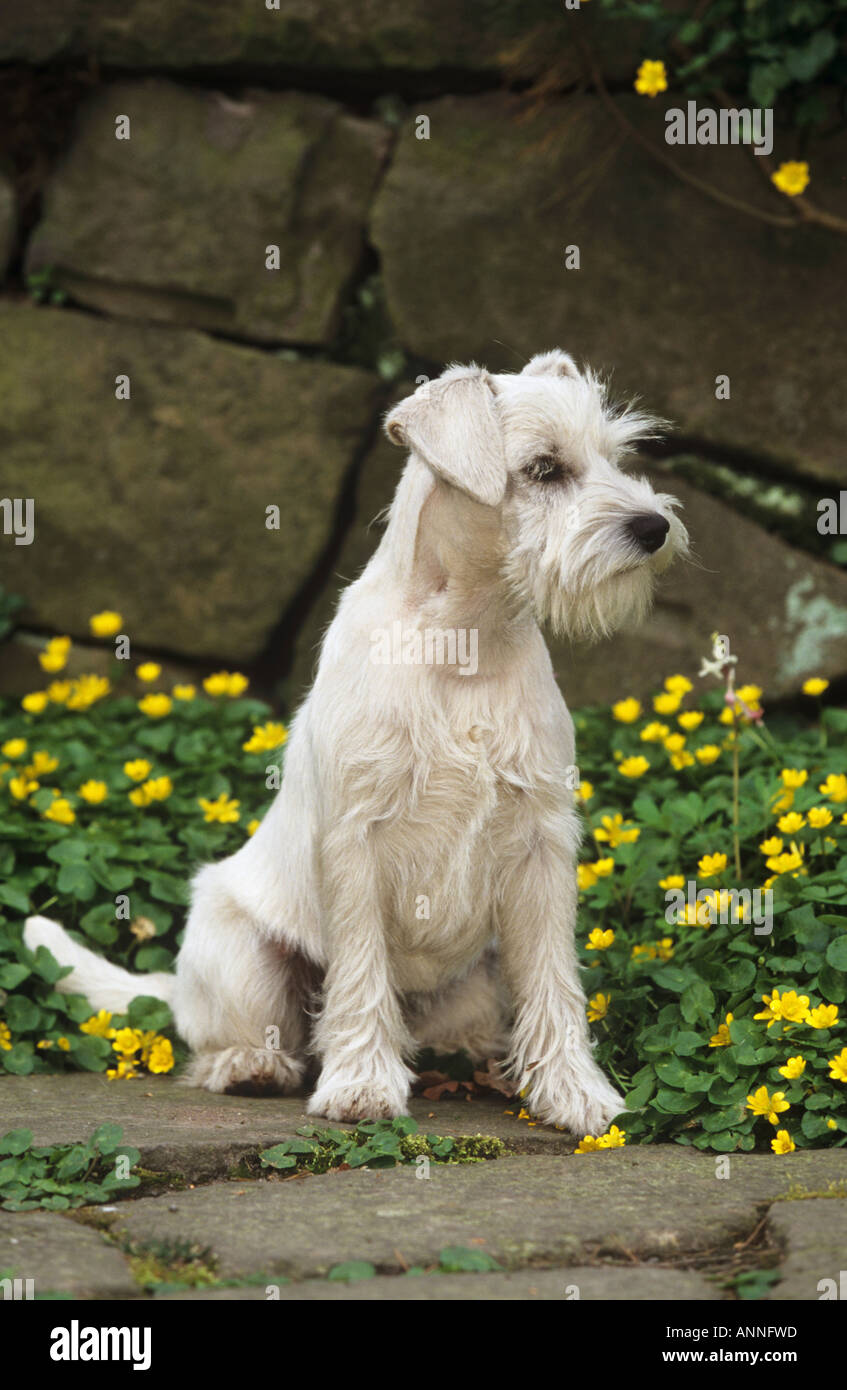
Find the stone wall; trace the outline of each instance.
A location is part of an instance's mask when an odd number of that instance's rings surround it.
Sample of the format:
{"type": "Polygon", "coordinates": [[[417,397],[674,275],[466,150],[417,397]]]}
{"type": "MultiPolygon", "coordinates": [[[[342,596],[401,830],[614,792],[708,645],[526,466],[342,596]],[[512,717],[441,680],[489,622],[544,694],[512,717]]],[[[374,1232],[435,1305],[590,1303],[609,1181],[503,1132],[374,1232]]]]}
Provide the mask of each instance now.
{"type": "MultiPolygon", "coordinates": [[[[847,678],[847,543],[817,534],[816,500],[847,487],[843,311],[847,240],[818,227],[782,228],[714,201],[684,179],[697,178],[768,214],[776,196],[742,148],[668,148],[684,178],[652,158],[584,78],[589,50],[635,130],[660,141],[666,104],[632,94],[639,32],[545,0],[368,0],[351,8],[312,0],[236,0],[213,6],[193,0],[31,0],[25,14],[0,13],[0,87],[12,115],[0,145],[0,495],[35,498],[36,542],[27,547],[0,533],[0,583],[27,599],[20,635],[0,653],[2,689],[40,684],[36,634],[60,631],[84,640],[91,611],[119,608],[138,647],[184,670],[236,664],[293,702],[303,691],[341,583],[356,576],[379,538],[372,520],[390,500],[403,460],[378,431],[386,405],[449,361],[475,359],[497,370],[517,369],[530,354],[558,344],[613,376],[615,389],[673,420],[676,432],[641,463],[684,503],[696,560],[670,572],[647,627],[597,648],[554,646],[554,661],[572,704],[646,693],[670,670],[694,671],[715,629],[730,634],[744,674],[776,696],[792,694],[809,673],[847,678]],[[730,399],[715,397],[717,376],[730,377],[730,399]],[[580,269],[566,268],[566,248],[577,246],[580,269]],[[279,268],[267,268],[266,247],[279,246],[279,268]],[[116,378],[129,378],[129,400],[116,397],[116,378]],[[279,507],[279,529],[267,529],[267,507],[279,507]]],[[[846,139],[838,136],[816,153],[815,178],[834,213],[847,214],[846,139]]]]}

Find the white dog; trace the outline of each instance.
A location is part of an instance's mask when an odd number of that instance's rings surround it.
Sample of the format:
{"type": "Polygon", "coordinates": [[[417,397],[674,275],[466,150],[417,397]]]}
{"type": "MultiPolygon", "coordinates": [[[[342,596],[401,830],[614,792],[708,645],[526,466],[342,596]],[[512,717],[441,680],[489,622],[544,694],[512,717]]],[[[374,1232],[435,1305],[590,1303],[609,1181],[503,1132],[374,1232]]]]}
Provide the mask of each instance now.
{"type": "Polygon", "coordinates": [[[520,374],[493,375],[476,366],[451,368],[388,412],[388,437],[410,450],[381,544],[360,578],[345,591],[325,638],[314,687],[292,723],[282,787],[256,834],[233,857],[200,870],[176,975],[135,976],[98,958],[45,918],[29,919],[25,939],[75,968],[59,987],[86,994],[93,1007],[120,1010],[138,993],[158,995],[172,1003],[178,1031],[195,1052],[188,1078],[217,1093],[248,1087],[290,1091],[301,1083],[310,1046],[323,1064],[308,1110],[339,1121],[404,1113],[412,1075],[406,1063],[420,1044],[487,1057],[509,1050],[511,1070],[535,1116],[578,1133],[599,1133],[625,1105],[593,1060],[574,944],[580,823],[574,802],[575,758],[572,720],[557,687],[537,619],[571,635],[599,635],[644,616],[657,575],[688,542],[671,498],[618,469],[618,459],[656,423],[631,410],[610,410],[601,383],[558,350],[533,358],[520,374]],[[425,635],[473,634],[475,667],[422,658],[425,635]],[[404,631],[402,659],[386,661],[384,635],[404,631]],[[309,1009],[317,988],[323,1005],[313,1031],[309,1009]]]}

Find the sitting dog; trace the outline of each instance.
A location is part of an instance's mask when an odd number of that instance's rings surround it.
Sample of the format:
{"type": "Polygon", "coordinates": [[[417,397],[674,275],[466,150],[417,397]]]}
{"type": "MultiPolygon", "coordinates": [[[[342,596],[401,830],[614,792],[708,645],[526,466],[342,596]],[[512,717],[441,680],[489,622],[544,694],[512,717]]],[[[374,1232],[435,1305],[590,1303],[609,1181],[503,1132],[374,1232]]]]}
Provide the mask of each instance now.
{"type": "Polygon", "coordinates": [[[646,615],[657,575],[688,545],[672,499],[618,468],[622,455],[658,423],[635,411],[610,409],[602,383],[559,350],[534,357],[518,375],[454,366],[390,410],[384,423],[390,440],[410,451],[380,546],[358,580],[345,590],[324,640],[314,686],[291,725],[283,783],[265,820],[236,854],[198,872],[176,974],[134,975],[102,960],[43,917],[28,920],[25,940],[74,968],[58,987],[85,994],[94,1008],[124,1009],[136,994],[158,995],[172,1004],[178,1031],[194,1051],[187,1078],[215,1093],[255,1088],[288,1092],[301,1085],[310,1049],[320,1056],[321,1072],[308,1111],[339,1121],[398,1115],[406,1110],[412,1073],[406,1062],[421,1045],[485,1057],[508,1053],[511,1072],[536,1117],[580,1134],[600,1132],[626,1107],[593,1060],[574,941],[580,820],[574,803],[575,757],[572,720],[557,686],[538,621],[575,636],[599,636],[646,615]],[[422,634],[473,634],[474,666],[422,658],[422,634]],[[397,624],[407,636],[401,660],[373,659],[397,624]]]}

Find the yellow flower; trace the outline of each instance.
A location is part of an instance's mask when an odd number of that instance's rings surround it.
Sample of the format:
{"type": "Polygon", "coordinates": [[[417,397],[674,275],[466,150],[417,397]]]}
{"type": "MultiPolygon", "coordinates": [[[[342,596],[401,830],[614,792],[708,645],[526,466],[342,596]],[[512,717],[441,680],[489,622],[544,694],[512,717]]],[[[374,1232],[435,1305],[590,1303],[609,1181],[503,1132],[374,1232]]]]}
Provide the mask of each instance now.
{"type": "Polygon", "coordinates": [[[204,811],[204,821],[209,822],[232,823],[238,821],[240,801],[236,799],[229,800],[224,792],[214,800],[199,798],[198,803],[204,811]]]}
{"type": "Polygon", "coordinates": [[[721,874],[727,865],[727,855],[723,853],[716,853],[711,855],[707,854],[700,859],[698,865],[698,873],[703,879],[721,874]]]}
{"type": "Polygon", "coordinates": [[[653,699],[653,707],[656,713],[663,715],[671,715],[676,713],[681,703],[682,695],[676,692],[667,692],[656,695],[653,699]]]}
{"type": "Polygon", "coordinates": [[[167,715],[172,707],[172,700],[168,695],[161,693],[149,693],[137,702],[139,710],[150,718],[161,718],[167,715]]]}
{"type": "Polygon", "coordinates": [[[710,1037],[709,1047],[727,1046],[731,1045],[730,1026],[734,1017],[733,1013],[728,1012],[725,1017],[725,1021],[719,1025],[716,1033],[710,1037]]]}
{"type": "Polygon", "coordinates": [[[584,802],[590,800],[594,794],[594,786],[589,780],[582,780],[576,790],[577,797],[584,802]]]}
{"type": "Polygon", "coordinates": [[[687,678],[682,675],[675,675],[666,678],[663,684],[666,691],[679,696],[680,698],[693,689],[693,685],[687,678]]]}
{"type": "Polygon", "coordinates": [[[107,1070],[106,1075],[109,1080],[116,1080],[131,1079],[136,1077],[140,1074],[135,1070],[133,1059],[131,1058],[119,1061],[117,1068],[107,1070]]]}
{"type": "Polygon", "coordinates": [[[666,937],[655,943],[655,948],[658,958],[662,960],[670,960],[673,956],[675,950],[672,938],[666,937]]]}
{"type": "Polygon", "coordinates": [[[248,836],[253,836],[261,823],[261,822],[257,817],[248,822],[247,827],[246,827],[248,836]]]}
{"type": "Polygon", "coordinates": [[[136,677],[143,682],[148,683],[156,680],[161,673],[161,667],[157,662],[149,661],[140,665],[136,670],[136,677]]]}
{"type": "Polygon", "coordinates": [[[582,863],[577,866],[577,876],[578,890],[585,891],[593,886],[597,881],[597,876],[592,866],[586,863],[582,863]]]}
{"type": "Polygon", "coordinates": [[[677,716],[677,721],[682,728],[687,731],[692,731],[697,729],[702,722],[704,717],[703,713],[698,711],[687,711],[677,716]]]}
{"type": "Polygon", "coordinates": [[[132,1058],[139,1049],[141,1045],[143,1037],[141,1030],[130,1027],[126,1027],[116,1031],[112,1043],[114,1051],[122,1057],[127,1059],[132,1058]]]}
{"type": "Polygon", "coordinates": [[[774,798],[771,807],[773,814],[777,815],[792,808],[795,796],[794,789],[790,788],[783,793],[774,798]]]}
{"type": "Polygon", "coordinates": [[[240,695],[249,685],[248,678],[239,673],[232,673],[225,671],[221,671],[206,678],[203,682],[204,689],[210,696],[225,695],[232,697],[240,695]]]}
{"type": "Polygon", "coordinates": [[[11,1032],[6,1022],[0,1021],[0,1049],[8,1051],[12,1049],[11,1032]]]}
{"type": "Polygon", "coordinates": [[[148,761],[144,759],[134,759],[124,763],[123,770],[128,777],[137,782],[140,782],[146,779],[152,769],[152,764],[148,761]]]}
{"type": "Polygon", "coordinates": [[[817,1029],[825,1029],[834,1026],[838,1021],[838,1006],[821,1004],[811,1009],[806,1020],[811,1026],[817,1029]]]}
{"type": "Polygon", "coordinates": [[[49,701],[58,704],[65,704],[68,700],[72,691],[72,682],[66,679],[51,682],[48,687],[46,693],[49,701]]]}
{"type": "Polygon", "coordinates": [[[796,1079],[803,1075],[806,1067],[806,1060],[800,1055],[789,1057],[784,1065],[778,1068],[779,1073],[788,1080],[796,1079]]]}
{"type": "Polygon", "coordinates": [[[799,813],[792,811],[782,816],[777,823],[779,830],[786,834],[793,834],[805,825],[805,818],[799,813]]]}
{"type": "Polygon", "coordinates": [[[115,1037],[116,1030],[111,1028],[112,1013],[106,1010],[100,1010],[80,1025],[80,1031],[87,1034],[109,1039],[115,1037]]]}
{"type": "Polygon", "coordinates": [[[631,696],[612,705],[612,713],[614,718],[620,722],[627,723],[631,723],[635,721],[641,713],[642,707],[640,702],[631,696]]]}
{"type": "Polygon", "coordinates": [[[779,1129],[776,1136],[771,1142],[772,1151],[777,1154],[785,1154],[793,1152],[797,1147],[785,1129],[779,1129]]]}
{"type": "Polygon", "coordinates": [[[106,782],[90,779],[79,787],[79,795],[87,802],[91,804],[98,804],[104,801],[108,795],[108,788],[106,782]]]}
{"type": "Polygon", "coordinates": [[[13,759],[20,757],[26,752],[28,744],[26,739],[22,738],[13,738],[5,742],[0,750],[4,756],[13,759]]]}
{"type": "Polygon", "coordinates": [[[32,760],[25,770],[28,776],[39,777],[55,770],[59,764],[58,757],[53,756],[46,750],[35,750],[32,755],[32,760]]]}
{"type": "Polygon", "coordinates": [[[36,1045],[37,1049],[48,1050],[52,1048],[53,1044],[52,1040],[43,1039],[38,1041],[36,1045]]]}
{"type": "Polygon", "coordinates": [[[799,995],[793,990],[781,994],[775,987],[772,994],[761,996],[767,1008],[754,1016],[755,1019],[768,1019],[768,1028],[780,1020],[796,1023],[808,1022],[809,1014],[809,996],[799,995]]]}
{"type": "Polygon", "coordinates": [[[599,1146],[596,1138],[589,1135],[585,1135],[575,1150],[575,1154],[583,1154],[597,1151],[599,1146]]]}
{"type": "Polygon", "coordinates": [[[38,781],[29,779],[24,775],[19,775],[10,779],[8,784],[9,790],[14,799],[21,801],[25,800],[34,792],[38,790],[39,786],[38,781]]]}
{"type": "Polygon", "coordinates": [[[803,866],[803,850],[797,847],[796,843],[792,842],[789,851],[767,859],[766,866],[776,874],[794,873],[803,866]]]}
{"type": "Polygon", "coordinates": [[[599,1137],[597,1141],[597,1145],[598,1149],[608,1149],[625,1146],[625,1141],[626,1131],[620,1130],[617,1126],[612,1125],[607,1133],[599,1137]]]}
{"type": "Polygon", "coordinates": [[[826,1121],[827,1127],[831,1130],[838,1129],[838,1124],[836,1120],[830,1117],[826,1121]]]}
{"type": "Polygon", "coordinates": [[[596,928],[591,931],[585,949],[602,951],[608,949],[613,943],[615,939],[615,933],[612,929],[604,930],[596,928]]]}
{"type": "Polygon", "coordinates": [[[802,684],[802,692],[810,696],[820,696],[829,686],[829,680],[821,678],[809,678],[802,684]]]}
{"type": "Polygon", "coordinates": [[[607,1014],[611,996],[602,993],[598,993],[588,1001],[587,1017],[589,1022],[595,1022],[604,1018],[607,1014]]]}
{"type": "Polygon", "coordinates": [[[90,632],[97,637],[107,637],[115,635],[119,632],[123,624],[122,616],[116,611],[105,610],[91,616],[89,620],[90,632]]]}
{"type": "Polygon", "coordinates": [[[780,854],[783,848],[784,843],[782,839],[772,835],[759,845],[760,852],[769,857],[774,857],[780,854]]]}
{"type": "Polygon", "coordinates": [[[254,726],[253,733],[250,739],[242,745],[244,751],[251,753],[270,751],[285,744],[289,735],[283,724],[279,723],[269,722],[262,726],[254,726]]]}
{"type": "Polygon", "coordinates": [[[67,708],[77,711],[87,710],[92,705],[110,692],[111,684],[107,677],[90,674],[84,674],[71,682],[71,690],[66,702],[67,708]]]}
{"type": "Polygon", "coordinates": [[[49,673],[54,673],[62,670],[67,663],[68,655],[71,643],[70,638],[66,637],[57,637],[50,640],[45,648],[37,657],[43,670],[49,673]]]}
{"type": "Polygon", "coordinates": [[[684,747],[686,740],[684,735],[679,733],[671,733],[663,741],[664,748],[670,753],[674,753],[678,752],[684,747]]]}
{"type": "Polygon", "coordinates": [[[146,1060],[149,1071],[155,1074],[165,1073],[173,1069],[174,1059],[171,1041],[164,1037],[158,1037],[155,1041],[146,1060]]]}
{"type": "Polygon", "coordinates": [[[760,699],[763,693],[762,688],[754,684],[749,684],[738,687],[736,694],[743,702],[749,706],[754,707],[760,699]]]}
{"type": "Polygon", "coordinates": [[[639,67],[634,84],[634,88],[638,93],[653,98],[659,93],[665,91],[668,85],[665,65],[663,61],[644,60],[639,67]]]}
{"type": "Polygon", "coordinates": [[[21,701],[21,705],[24,710],[29,713],[39,713],[43,711],[48,702],[48,696],[46,692],[42,691],[28,693],[21,701]]]}
{"type": "Polygon", "coordinates": [[[640,835],[640,828],[624,821],[622,813],[617,813],[613,816],[602,816],[601,821],[601,826],[592,831],[595,840],[602,843],[608,843],[610,848],[617,848],[620,844],[636,842],[640,835]]]}
{"type": "Polygon", "coordinates": [[[788,161],[780,164],[779,169],[771,174],[771,180],[778,189],[785,194],[792,197],[802,194],[809,182],[809,170],[808,163],[803,161],[788,161]]]}
{"type": "Polygon", "coordinates": [[[167,799],[173,791],[173,784],[169,776],[162,776],[145,782],[128,793],[130,801],[135,805],[141,807],[148,805],[155,801],[161,801],[167,799]]]}
{"type": "Polygon", "coordinates": [[[57,823],[67,825],[73,824],[76,818],[75,813],[70,803],[66,798],[58,797],[43,813],[44,818],[57,823]]]}
{"type": "Polygon", "coordinates": [[[847,802],[847,774],[830,774],[818,789],[821,793],[836,803],[847,802]]]}
{"type": "Polygon", "coordinates": [[[748,1095],[746,1105],[756,1116],[766,1116],[771,1124],[776,1125],[778,1114],[783,1113],[790,1108],[789,1103],[785,1101],[783,1092],[778,1091],[769,1096],[767,1086],[763,1085],[753,1094],[748,1095]]]}
{"type": "Polygon", "coordinates": [[[695,760],[693,755],[685,749],[671,754],[670,761],[672,766],[676,771],[694,765],[695,760]]]}
{"type": "Polygon", "coordinates": [[[588,866],[598,878],[610,876],[613,872],[614,868],[614,859],[611,857],[599,859],[588,866]]]}
{"type": "Polygon", "coordinates": [[[795,789],[799,789],[806,783],[808,776],[808,772],[806,769],[784,768],[780,774],[782,783],[785,788],[795,789]]]}
{"type": "Polygon", "coordinates": [[[808,824],[815,829],[820,829],[825,827],[832,823],[833,817],[831,812],[826,807],[813,807],[807,813],[808,824]]]}
{"type": "Polygon", "coordinates": [[[684,887],[685,883],[685,879],[683,875],[671,875],[659,881],[659,887],[665,890],[676,889],[684,887]]]}
{"type": "Polygon", "coordinates": [[[60,1036],[57,1040],[57,1044],[60,1049],[64,1051],[70,1051],[70,1043],[66,1036],[60,1036]]]}
{"type": "Polygon", "coordinates": [[[640,734],[641,741],[660,743],[669,735],[670,731],[668,726],[658,721],[652,721],[646,725],[640,734]]]}
{"type": "Polygon", "coordinates": [[[196,695],[196,687],[192,684],[178,684],[173,687],[172,692],[173,698],[184,701],[189,701],[194,699],[196,695]]]}
{"type": "Polygon", "coordinates": [[[626,777],[635,779],[642,776],[651,766],[648,760],[642,756],[632,756],[623,760],[618,766],[618,772],[626,777]]]}
{"type": "Polygon", "coordinates": [[[716,744],[706,744],[695,751],[695,757],[700,764],[704,765],[711,765],[720,755],[721,750],[716,744]]]}
{"type": "Polygon", "coordinates": [[[843,1083],[847,1083],[847,1046],[841,1052],[829,1060],[830,1069],[829,1074],[830,1078],[843,1083]]]}

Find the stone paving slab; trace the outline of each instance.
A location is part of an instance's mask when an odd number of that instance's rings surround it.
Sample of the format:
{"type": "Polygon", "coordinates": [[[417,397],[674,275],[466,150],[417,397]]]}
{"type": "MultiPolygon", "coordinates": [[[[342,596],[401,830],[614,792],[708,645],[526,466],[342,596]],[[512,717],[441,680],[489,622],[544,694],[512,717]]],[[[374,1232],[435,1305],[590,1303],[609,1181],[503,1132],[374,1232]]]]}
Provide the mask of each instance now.
{"type": "Polygon", "coordinates": [[[333,1265],[349,1260],[368,1260],[383,1272],[436,1263],[441,1249],[450,1245],[477,1246],[508,1267],[539,1259],[562,1263],[576,1263],[588,1253],[668,1257],[684,1252],[711,1249],[750,1234],[758,1219],[757,1208],[802,1181],[811,1191],[847,1174],[847,1157],[831,1151],[797,1153],[786,1162],[769,1154],[734,1157],[730,1180],[716,1180],[713,1157],[679,1148],[645,1148],[636,1151],[618,1150],[586,1156],[517,1156],[469,1166],[431,1166],[429,1180],[420,1180],[414,1167],[340,1172],[285,1181],[214,1183],[187,1191],[122,1204],[115,1224],[136,1240],[187,1239],[213,1248],[224,1278],[261,1271],[301,1278],[325,1275],[333,1265]]]}
{"type": "MultiPolygon", "coordinates": [[[[124,1140],[140,1149],[143,1166],[160,1172],[181,1173],[190,1183],[224,1175],[246,1154],[294,1135],[297,1128],[308,1123],[323,1123],[305,1114],[306,1096],[254,1098],[219,1096],[180,1084],[171,1078],[143,1078],[123,1083],[110,1082],[101,1073],[0,1078],[0,1134],[11,1128],[29,1127],[39,1145],[81,1138],[106,1121],[123,1125],[124,1140]]],[[[504,1111],[521,1108],[501,1097],[487,1096],[467,1101],[450,1097],[436,1102],[414,1098],[409,1109],[424,1131],[448,1135],[494,1134],[522,1152],[564,1152],[574,1148],[573,1138],[541,1124],[532,1129],[504,1111]]]]}
{"type": "Polygon", "coordinates": [[[139,1291],[125,1259],[117,1249],[105,1242],[99,1232],[57,1213],[39,1211],[20,1213],[0,1212],[0,1271],[10,1272],[15,1277],[34,1280],[35,1296],[54,1291],[69,1293],[79,1298],[117,1299],[137,1296],[139,1291]]]}
{"type": "MultiPolygon", "coordinates": [[[[317,1279],[279,1286],[279,1301],[567,1301],[646,1301],[663,1300],[686,1301],[715,1300],[721,1297],[720,1288],[695,1272],[660,1269],[609,1267],[565,1267],[554,1270],[524,1270],[505,1273],[408,1276],[381,1276],[348,1284],[317,1279]]],[[[210,1289],[156,1296],[167,1301],[270,1301],[266,1285],[237,1289],[210,1289]]]]}
{"type": "Polygon", "coordinates": [[[782,1279],[769,1293],[770,1300],[819,1300],[826,1293],[831,1298],[847,1298],[847,1197],[835,1198],[807,1198],[775,1203],[769,1214],[769,1226],[773,1234],[786,1247],[786,1255],[781,1267],[782,1279]],[[835,1281],[823,1288],[818,1287],[823,1280],[835,1281]]]}

